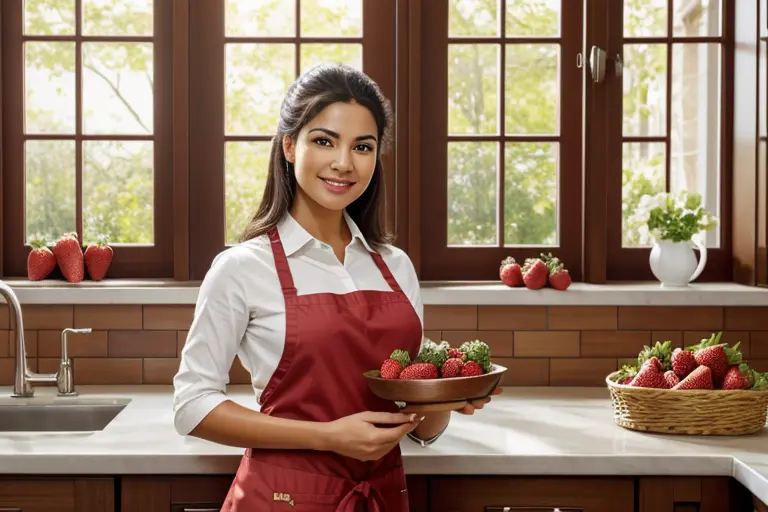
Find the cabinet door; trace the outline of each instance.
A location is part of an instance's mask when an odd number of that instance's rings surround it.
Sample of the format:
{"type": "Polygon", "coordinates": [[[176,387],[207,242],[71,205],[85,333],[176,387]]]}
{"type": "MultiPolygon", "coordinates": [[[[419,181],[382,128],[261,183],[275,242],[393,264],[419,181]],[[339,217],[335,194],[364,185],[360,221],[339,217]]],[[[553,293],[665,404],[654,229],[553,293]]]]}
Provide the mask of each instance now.
{"type": "Polygon", "coordinates": [[[114,484],[111,478],[81,479],[59,478],[54,477],[46,478],[33,478],[1,477],[0,482],[0,512],[114,512],[114,484]]]}
{"type": "Polygon", "coordinates": [[[733,495],[729,477],[640,477],[639,482],[639,512],[716,512],[727,511],[731,508],[733,495]]]}
{"type": "Polygon", "coordinates": [[[430,484],[430,512],[598,512],[634,512],[634,480],[630,478],[582,478],[491,476],[487,477],[432,477],[430,484]]]}
{"type": "Polygon", "coordinates": [[[233,477],[229,475],[221,476],[209,476],[151,477],[122,477],[122,512],[219,512],[227,493],[233,477]]]}

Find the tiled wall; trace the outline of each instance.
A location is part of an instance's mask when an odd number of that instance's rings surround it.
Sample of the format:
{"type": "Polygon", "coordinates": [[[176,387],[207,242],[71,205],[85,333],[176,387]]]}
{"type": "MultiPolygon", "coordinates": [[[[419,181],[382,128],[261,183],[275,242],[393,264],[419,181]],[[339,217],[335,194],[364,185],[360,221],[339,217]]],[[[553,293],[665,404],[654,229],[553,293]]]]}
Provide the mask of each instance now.
{"type": "MultiPolygon", "coordinates": [[[[740,339],[743,353],[759,371],[768,371],[768,308],[731,307],[497,306],[426,306],[425,333],[428,337],[459,343],[468,339],[482,339],[491,345],[495,360],[509,368],[504,385],[558,385],[603,386],[605,375],[619,366],[624,358],[634,358],[643,345],[653,341],[671,339],[676,345],[693,343],[717,330],[724,330],[724,339],[732,343],[740,339]]],[[[70,335],[70,355],[74,358],[75,384],[170,384],[179,362],[178,358],[193,316],[193,305],[24,305],[24,323],[30,366],[34,371],[55,372],[59,363],[61,330],[66,327],[91,327],[94,333],[84,335],[70,335]]],[[[15,324],[6,305],[0,305],[0,386],[12,382],[14,348],[12,343],[15,324]]],[[[231,371],[232,383],[248,383],[248,375],[237,360],[231,371]]]]}

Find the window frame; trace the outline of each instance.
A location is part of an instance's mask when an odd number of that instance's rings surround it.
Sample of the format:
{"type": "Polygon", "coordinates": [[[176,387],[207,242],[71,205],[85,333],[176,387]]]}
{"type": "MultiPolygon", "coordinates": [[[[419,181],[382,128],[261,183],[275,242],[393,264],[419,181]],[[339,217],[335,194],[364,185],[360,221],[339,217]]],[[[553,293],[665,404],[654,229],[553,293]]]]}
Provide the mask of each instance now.
{"type": "MultiPolygon", "coordinates": [[[[734,47],[735,10],[734,2],[722,0],[722,35],[717,36],[678,38],[672,35],[674,2],[667,3],[667,38],[630,38],[634,40],[657,40],[666,39],[669,49],[673,42],[689,42],[693,44],[715,42],[721,44],[720,115],[719,159],[720,183],[719,197],[720,205],[720,220],[717,228],[720,233],[720,247],[707,249],[707,264],[697,281],[730,281],[733,277],[732,230],[733,135],[734,47]]],[[[622,174],[623,124],[622,93],[623,77],[613,74],[613,66],[609,66],[606,74],[604,98],[607,104],[608,121],[605,165],[607,177],[607,243],[606,278],[610,281],[641,280],[655,280],[649,264],[651,248],[622,248],[622,174]]],[[[623,2],[611,2],[608,7],[608,45],[611,54],[619,53],[623,58],[624,41],[623,28],[623,2]]],[[[668,149],[670,142],[671,91],[672,81],[671,73],[666,73],[667,132],[665,136],[653,138],[666,141],[668,149]]],[[[667,51],[667,71],[673,60],[671,51],[667,51]]],[[[670,167],[666,168],[668,191],[670,167]]],[[[667,167],[670,158],[667,150],[667,167]]]]}
{"type": "MultiPolygon", "coordinates": [[[[83,246],[82,233],[82,160],[81,143],[85,140],[151,140],[153,144],[154,166],[153,197],[154,245],[115,245],[114,259],[107,274],[107,278],[154,278],[174,276],[174,223],[167,220],[175,218],[173,197],[172,92],[173,76],[171,71],[173,60],[172,48],[173,6],[167,2],[154,2],[153,36],[84,36],[80,34],[81,16],[75,16],[75,35],[61,36],[24,36],[21,21],[23,17],[23,0],[4,0],[2,4],[2,48],[3,104],[2,172],[3,220],[2,225],[3,243],[2,250],[3,277],[27,277],[26,262],[30,249],[25,240],[25,189],[23,140],[28,137],[22,132],[24,117],[24,66],[23,41],[75,42],[76,48],[76,133],[72,135],[35,135],[28,138],[36,140],[74,140],[76,144],[76,230],[83,246]],[[153,114],[154,123],[152,135],[136,137],[121,135],[82,135],[82,82],[80,48],[83,41],[138,42],[151,42],[153,46],[154,109],[153,114]]],[[[75,2],[76,13],[82,2],[75,2]]]]}
{"type": "MultiPolygon", "coordinates": [[[[505,44],[550,43],[560,40],[559,69],[560,98],[559,120],[560,134],[522,136],[503,133],[490,136],[448,136],[447,105],[448,70],[447,57],[449,43],[447,2],[422,2],[421,76],[435,79],[435,87],[428,83],[420,90],[421,141],[419,145],[427,149],[421,152],[420,214],[420,278],[431,281],[475,281],[498,280],[500,263],[506,256],[513,256],[521,265],[526,258],[550,252],[564,262],[574,280],[582,280],[582,168],[581,164],[582,128],[582,101],[583,81],[580,70],[574,65],[583,35],[584,25],[561,23],[560,37],[518,37],[506,39],[501,36],[489,37],[454,38],[469,43],[483,43],[500,44],[503,52],[505,44]],[[558,210],[559,246],[503,246],[503,233],[499,246],[447,247],[447,145],[449,138],[455,140],[510,141],[559,142],[558,167],[558,210]],[[562,92],[566,83],[572,92],[567,95],[562,92]],[[578,129],[562,130],[563,126],[578,126],[578,129]]],[[[497,174],[497,227],[503,225],[504,205],[504,176],[500,168],[497,174]]],[[[562,4],[561,21],[576,13],[583,13],[583,2],[576,0],[566,0],[562,4]]],[[[499,95],[504,98],[504,70],[499,68],[499,95]]],[[[500,8],[500,26],[504,26],[505,9],[500,8]]],[[[504,157],[502,148],[497,163],[503,164],[504,157]]]]}

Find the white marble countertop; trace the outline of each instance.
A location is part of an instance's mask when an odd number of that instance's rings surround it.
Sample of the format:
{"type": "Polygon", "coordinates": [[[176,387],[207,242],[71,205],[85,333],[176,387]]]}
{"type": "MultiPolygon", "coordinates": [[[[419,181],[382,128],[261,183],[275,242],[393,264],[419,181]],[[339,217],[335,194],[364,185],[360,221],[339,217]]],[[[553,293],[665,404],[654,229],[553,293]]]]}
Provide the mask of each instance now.
{"type": "MultiPolygon", "coordinates": [[[[406,439],[401,443],[407,474],[592,475],[668,475],[733,476],[764,502],[768,502],[768,428],[758,435],[733,437],[668,436],[630,431],[614,425],[608,390],[601,388],[507,388],[485,409],[472,416],[454,415],[450,427],[439,441],[425,449],[406,439]]],[[[234,474],[243,450],[178,435],[172,425],[171,386],[139,386],[79,386],[80,399],[103,397],[131,400],[124,410],[102,431],[78,433],[22,433],[0,432],[0,474],[234,474]]],[[[255,397],[248,386],[232,386],[229,392],[231,399],[255,409],[255,397]]],[[[36,400],[55,398],[55,388],[38,388],[36,400]]],[[[0,406],[20,399],[9,399],[10,387],[0,387],[0,406]]]]}
{"type": "MultiPolygon", "coordinates": [[[[422,302],[427,305],[564,305],[665,306],[768,306],[768,288],[749,286],[733,283],[693,283],[687,288],[661,288],[658,282],[613,282],[605,284],[573,283],[565,293],[551,289],[529,290],[523,287],[511,289],[497,281],[475,282],[441,282],[421,281],[422,302]]],[[[55,280],[31,281],[24,279],[7,279],[6,283],[12,287],[22,305],[29,304],[196,304],[200,282],[194,281],[187,282],[158,279],[110,279],[98,282],[88,281],[75,284],[55,280]]]]}

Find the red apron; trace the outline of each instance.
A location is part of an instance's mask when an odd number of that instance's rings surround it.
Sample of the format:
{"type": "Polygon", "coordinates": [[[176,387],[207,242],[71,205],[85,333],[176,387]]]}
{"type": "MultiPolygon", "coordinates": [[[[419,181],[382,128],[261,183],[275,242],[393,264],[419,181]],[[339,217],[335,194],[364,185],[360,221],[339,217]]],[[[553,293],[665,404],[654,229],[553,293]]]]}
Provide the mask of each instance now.
{"type": "MultiPolygon", "coordinates": [[[[421,323],[411,303],[378,253],[370,253],[392,291],[357,291],[346,294],[321,293],[298,296],[278,232],[274,228],[269,234],[286,306],[286,341],[281,361],[260,398],[261,412],[279,417],[310,421],[330,421],[362,411],[397,412],[396,404],[372,395],[362,372],[378,368],[393,350],[400,348],[408,350],[412,358],[417,355],[422,339],[421,323]]],[[[400,448],[396,447],[378,461],[361,461],[330,452],[310,450],[247,449],[220,512],[251,512],[260,511],[408,512],[409,506],[400,448]]]]}

